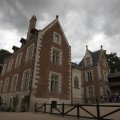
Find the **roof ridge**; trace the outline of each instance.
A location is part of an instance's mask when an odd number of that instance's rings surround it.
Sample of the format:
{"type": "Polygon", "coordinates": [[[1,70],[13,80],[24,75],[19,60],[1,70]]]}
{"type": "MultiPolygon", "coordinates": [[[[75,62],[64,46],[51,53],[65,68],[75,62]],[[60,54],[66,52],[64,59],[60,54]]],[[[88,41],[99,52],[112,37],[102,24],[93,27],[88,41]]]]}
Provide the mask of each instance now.
{"type": "Polygon", "coordinates": [[[51,25],[58,20],[57,18],[54,20],[41,30],[42,31],[43,31],[51,25]]]}

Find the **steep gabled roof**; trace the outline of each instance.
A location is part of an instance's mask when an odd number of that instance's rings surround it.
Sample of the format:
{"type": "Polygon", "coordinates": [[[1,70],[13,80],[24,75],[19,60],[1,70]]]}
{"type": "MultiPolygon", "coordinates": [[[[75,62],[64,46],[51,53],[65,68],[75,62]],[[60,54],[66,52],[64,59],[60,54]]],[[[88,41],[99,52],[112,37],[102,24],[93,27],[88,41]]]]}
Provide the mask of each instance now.
{"type": "MultiPolygon", "coordinates": [[[[99,63],[99,61],[101,50],[95,51],[96,52],[92,52],[89,50],[87,51],[91,54],[93,62],[93,65],[95,65],[99,63]]],[[[79,64],[80,67],[81,65],[81,68],[84,64],[84,57],[79,64]]]]}
{"type": "Polygon", "coordinates": [[[80,67],[82,67],[84,63],[84,59],[82,59],[79,64],[80,67]]]}
{"type": "Polygon", "coordinates": [[[97,50],[99,51],[92,52],[93,65],[94,65],[98,64],[100,56],[101,50],[97,50]]]}
{"type": "Polygon", "coordinates": [[[54,20],[49,24],[40,31],[44,31],[53,25],[57,22],[57,19],[54,20]]]}
{"type": "Polygon", "coordinates": [[[66,42],[68,45],[69,47],[69,44],[66,37],[62,27],[58,19],[58,15],[57,15],[55,20],[54,20],[44,28],[41,30],[38,31],[42,32],[44,35],[44,33],[57,23],[58,23],[59,26],[64,37],[66,42]]]}

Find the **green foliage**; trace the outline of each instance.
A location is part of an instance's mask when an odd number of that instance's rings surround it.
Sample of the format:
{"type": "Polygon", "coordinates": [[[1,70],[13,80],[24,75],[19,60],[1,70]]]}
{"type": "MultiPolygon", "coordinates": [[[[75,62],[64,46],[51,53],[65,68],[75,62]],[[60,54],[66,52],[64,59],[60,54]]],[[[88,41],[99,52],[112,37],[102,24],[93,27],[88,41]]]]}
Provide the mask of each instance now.
{"type": "Polygon", "coordinates": [[[10,56],[11,54],[13,54],[8,51],[3,49],[0,49],[0,74],[2,70],[2,68],[1,64],[5,63],[4,62],[4,59],[10,56]]]}
{"type": "Polygon", "coordinates": [[[117,55],[116,53],[112,53],[108,54],[104,53],[106,54],[107,61],[110,68],[110,71],[111,73],[120,71],[120,59],[117,55]]]}

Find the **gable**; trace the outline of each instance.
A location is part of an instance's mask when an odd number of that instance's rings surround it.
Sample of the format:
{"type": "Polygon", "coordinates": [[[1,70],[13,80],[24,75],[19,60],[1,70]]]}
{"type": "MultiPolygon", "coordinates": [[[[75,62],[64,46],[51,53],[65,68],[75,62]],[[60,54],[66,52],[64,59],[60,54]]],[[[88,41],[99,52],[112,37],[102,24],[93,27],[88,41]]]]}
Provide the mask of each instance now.
{"type": "Polygon", "coordinates": [[[42,36],[43,35],[47,32],[53,30],[53,32],[55,32],[59,34],[61,34],[61,36],[65,39],[61,39],[65,41],[64,42],[68,45],[69,48],[70,46],[65,35],[65,34],[59,21],[57,17],[56,19],[43,29],[40,31],[38,32],[41,32],[42,36]]]}
{"type": "Polygon", "coordinates": [[[84,57],[84,64],[85,66],[89,66],[93,65],[93,61],[91,52],[88,50],[87,49],[84,57]]]}

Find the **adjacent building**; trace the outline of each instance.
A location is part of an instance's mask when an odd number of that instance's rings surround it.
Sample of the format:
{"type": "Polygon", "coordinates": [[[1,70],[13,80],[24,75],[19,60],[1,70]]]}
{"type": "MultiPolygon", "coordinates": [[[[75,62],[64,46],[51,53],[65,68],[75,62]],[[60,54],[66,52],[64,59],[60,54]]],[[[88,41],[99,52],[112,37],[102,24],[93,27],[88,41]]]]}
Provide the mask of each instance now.
{"type": "Polygon", "coordinates": [[[84,88],[85,98],[85,102],[95,102],[96,100],[96,99],[100,101],[105,101],[109,93],[108,78],[107,78],[109,71],[109,67],[106,60],[104,53],[104,51],[101,45],[101,49],[97,51],[95,51],[93,52],[88,49],[88,46],[86,46],[86,52],[84,57],[80,63],[81,64],[79,64],[82,69],[83,74],[84,88]]]}
{"type": "Polygon", "coordinates": [[[72,76],[71,81],[71,101],[72,99],[71,103],[74,104],[80,103],[78,104],[84,103],[84,86],[83,82],[84,84],[83,80],[82,71],[80,66],[74,63],[71,63],[71,78],[72,76]]]}
{"type": "Polygon", "coordinates": [[[109,84],[111,92],[110,96],[116,98],[117,101],[119,99],[120,101],[120,98],[118,98],[120,95],[120,72],[116,72],[114,73],[110,73],[108,76],[109,84]]]}

